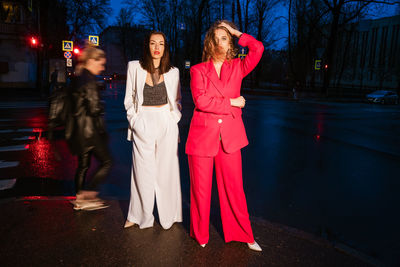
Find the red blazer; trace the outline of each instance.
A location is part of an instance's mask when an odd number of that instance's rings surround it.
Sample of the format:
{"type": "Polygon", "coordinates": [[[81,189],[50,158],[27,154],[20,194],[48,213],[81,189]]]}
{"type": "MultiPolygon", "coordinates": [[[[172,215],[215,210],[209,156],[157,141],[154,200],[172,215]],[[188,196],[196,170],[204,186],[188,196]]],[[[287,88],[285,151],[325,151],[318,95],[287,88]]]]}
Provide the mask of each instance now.
{"type": "Polygon", "coordinates": [[[190,84],[195,107],[186,144],[186,154],[207,157],[214,157],[218,152],[220,136],[225,153],[231,153],[246,146],[248,142],[241,114],[242,112],[241,108],[230,106],[230,98],[235,98],[240,96],[241,83],[243,78],[253,70],[260,60],[264,49],[263,44],[248,34],[243,33],[238,41],[241,46],[248,46],[249,52],[245,59],[236,58],[230,61],[225,61],[221,68],[220,79],[218,76],[212,61],[204,62],[193,66],[190,70],[191,76],[191,80],[190,84]]]}

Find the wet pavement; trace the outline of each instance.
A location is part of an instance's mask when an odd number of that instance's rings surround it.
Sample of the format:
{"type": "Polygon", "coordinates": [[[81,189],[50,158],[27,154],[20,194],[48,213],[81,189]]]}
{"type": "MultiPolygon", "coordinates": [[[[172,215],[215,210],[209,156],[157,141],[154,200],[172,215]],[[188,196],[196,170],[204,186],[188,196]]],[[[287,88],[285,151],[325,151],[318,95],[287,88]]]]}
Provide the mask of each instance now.
{"type": "Polygon", "coordinates": [[[247,105],[243,114],[250,143],[243,151],[244,184],[255,237],[264,250],[261,254],[249,251],[243,244],[234,243],[224,245],[218,211],[218,197],[213,186],[211,242],[207,248],[201,250],[188,235],[189,179],[184,146],[193,107],[189,92],[183,91],[184,114],[180,126],[182,142],[179,147],[184,213],[184,222],[164,232],[157,223],[154,229],[142,230],[135,228],[122,230],[129,198],[131,143],[126,140],[126,122],[123,104],[123,85],[108,87],[105,95],[107,125],[110,135],[110,144],[115,162],[110,177],[101,189],[102,196],[110,201],[111,208],[93,212],[74,212],[66,198],[28,199],[20,197],[35,195],[50,196],[73,196],[73,178],[76,160],[70,155],[60,132],[56,141],[51,144],[46,137],[46,102],[33,98],[21,100],[16,97],[0,102],[0,183],[2,238],[9,246],[1,246],[0,261],[9,266],[29,264],[28,257],[34,265],[89,265],[182,266],[213,265],[254,266],[330,266],[399,265],[399,218],[397,211],[400,165],[400,106],[384,106],[359,103],[342,103],[303,99],[297,102],[281,97],[247,95],[247,105]],[[18,255],[30,255],[23,259],[18,255]]]}
{"type": "Polygon", "coordinates": [[[210,241],[204,249],[188,236],[189,228],[188,221],[189,211],[188,206],[184,206],[184,224],[175,224],[168,230],[163,230],[157,222],[153,228],[142,229],[135,227],[126,229],[122,227],[129,201],[108,201],[112,205],[107,209],[95,211],[74,211],[68,200],[58,198],[42,199],[25,198],[11,201],[0,202],[2,214],[0,221],[2,243],[0,256],[1,266],[308,266],[372,266],[351,255],[346,254],[325,241],[305,234],[263,221],[252,221],[255,237],[264,250],[260,253],[249,250],[245,244],[237,242],[224,243],[221,231],[221,226],[214,222],[220,219],[212,215],[210,231],[210,241]]]}

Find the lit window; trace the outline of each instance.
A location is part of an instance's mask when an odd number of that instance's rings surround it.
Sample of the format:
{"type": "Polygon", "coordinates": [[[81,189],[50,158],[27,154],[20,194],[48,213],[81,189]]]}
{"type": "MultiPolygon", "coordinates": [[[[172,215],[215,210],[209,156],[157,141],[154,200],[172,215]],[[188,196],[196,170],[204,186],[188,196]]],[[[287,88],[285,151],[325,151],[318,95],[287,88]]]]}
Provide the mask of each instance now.
{"type": "Polygon", "coordinates": [[[21,9],[19,5],[14,3],[6,2],[7,3],[2,3],[2,5],[0,7],[0,21],[6,23],[20,23],[21,21],[21,9]]]}

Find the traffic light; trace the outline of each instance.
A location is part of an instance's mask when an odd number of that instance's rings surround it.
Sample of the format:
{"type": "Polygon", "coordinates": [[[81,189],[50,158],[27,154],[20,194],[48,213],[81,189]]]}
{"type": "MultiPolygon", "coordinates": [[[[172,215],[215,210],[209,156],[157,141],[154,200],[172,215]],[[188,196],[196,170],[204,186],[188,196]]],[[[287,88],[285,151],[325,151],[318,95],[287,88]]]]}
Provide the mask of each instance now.
{"type": "Polygon", "coordinates": [[[30,36],[29,42],[31,47],[35,48],[38,47],[39,43],[38,38],[36,36],[32,36],[31,38],[30,36]]]}
{"type": "Polygon", "coordinates": [[[81,52],[79,48],[74,48],[73,53],[78,56],[81,52]]]}

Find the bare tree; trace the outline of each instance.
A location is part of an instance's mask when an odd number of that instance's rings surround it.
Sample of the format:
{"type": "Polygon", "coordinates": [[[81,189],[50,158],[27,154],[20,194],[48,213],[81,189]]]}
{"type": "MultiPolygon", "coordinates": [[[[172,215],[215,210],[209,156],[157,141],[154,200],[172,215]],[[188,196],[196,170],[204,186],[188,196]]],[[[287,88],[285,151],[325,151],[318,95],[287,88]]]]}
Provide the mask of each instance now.
{"type": "Polygon", "coordinates": [[[314,64],[314,60],[321,57],[323,55],[318,55],[317,48],[323,46],[322,41],[325,33],[323,31],[324,25],[329,24],[329,21],[324,20],[324,14],[321,8],[321,1],[315,0],[302,1],[300,0],[292,0],[289,2],[288,27],[288,56],[290,72],[290,77],[293,82],[301,82],[302,84],[306,84],[306,77],[312,76],[311,77],[310,83],[313,88],[316,74],[312,67],[314,64]]]}
{"type": "Polygon", "coordinates": [[[343,33],[340,38],[340,42],[343,49],[339,49],[342,50],[337,52],[338,53],[337,58],[340,56],[341,60],[336,60],[335,68],[337,71],[336,70],[335,81],[335,87],[340,87],[341,82],[346,66],[351,63],[350,62],[349,51],[350,53],[350,46],[353,40],[353,36],[355,31],[355,24],[354,24],[349,27],[349,29],[344,29],[343,33]]]}
{"type": "Polygon", "coordinates": [[[180,59],[190,59],[193,64],[200,62],[202,53],[201,49],[202,45],[202,40],[206,31],[214,21],[231,17],[233,22],[237,22],[240,30],[247,32],[256,36],[267,46],[273,43],[275,39],[272,33],[274,19],[273,9],[277,4],[279,0],[171,0],[164,0],[160,1],[152,0],[130,0],[125,2],[132,13],[140,13],[142,18],[140,22],[150,29],[155,29],[162,30],[167,36],[170,42],[173,56],[176,62],[180,59]]]}
{"type": "Polygon", "coordinates": [[[112,13],[109,0],[72,0],[68,1],[64,0],[64,2],[67,7],[67,22],[70,28],[70,39],[75,40],[77,37],[80,38],[85,34],[90,33],[97,33],[104,29],[106,25],[108,17],[112,13]]]}
{"type": "Polygon", "coordinates": [[[186,28],[184,21],[185,11],[187,7],[184,0],[163,0],[159,1],[155,0],[140,0],[132,1],[128,0],[124,2],[132,14],[139,13],[142,18],[138,21],[142,24],[152,30],[158,30],[165,33],[171,45],[172,56],[176,61],[178,57],[177,53],[179,38],[182,37],[178,34],[184,29],[180,29],[179,23],[183,24],[183,28],[186,28]]]}
{"type": "Polygon", "coordinates": [[[125,8],[121,8],[117,17],[117,21],[116,25],[118,26],[119,32],[119,42],[120,42],[123,55],[125,63],[125,66],[128,62],[128,58],[130,58],[128,54],[129,48],[131,47],[130,45],[132,36],[130,34],[132,26],[133,18],[132,14],[129,10],[125,8]]]}
{"type": "Polygon", "coordinates": [[[235,4],[235,0],[232,0],[232,12],[231,13],[232,19],[231,19],[234,24],[235,22],[235,15],[236,11],[235,4]]]}
{"type": "Polygon", "coordinates": [[[140,22],[154,30],[161,30],[163,23],[163,18],[166,13],[167,4],[168,4],[166,0],[135,0],[131,1],[127,0],[123,3],[129,7],[132,13],[139,13],[142,18],[140,22]]]}
{"type": "Polygon", "coordinates": [[[236,5],[238,18],[239,30],[242,31],[243,31],[242,15],[240,0],[236,0],[236,5]]]}
{"type": "Polygon", "coordinates": [[[316,72],[311,69],[313,65],[313,60],[321,56],[324,58],[324,63],[327,67],[323,72],[323,91],[326,93],[333,76],[338,86],[342,76],[345,63],[344,61],[348,60],[347,49],[342,49],[349,46],[351,41],[351,34],[348,33],[350,24],[359,21],[373,4],[392,5],[400,1],[385,1],[381,0],[373,1],[347,0],[308,0],[304,1],[296,0],[289,0],[288,25],[289,34],[288,43],[289,63],[292,76],[296,79],[305,79],[311,73],[311,83],[314,83],[316,72]],[[323,55],[318,55],[317,50],[318,47],[325,47],[323,55]],[[339,44],[343,46],[339,52],[338,49],[339,44]],[[302,61],[307,65],[300,65],[302,61]]]}
{"type": "Polygon", "coordinates": [[[244,9],[244,32],[246,32],[246,34],[249,30],[250,19],[249,18],[249,9],[250,3],[253,1],[249,0],[245,0],[244,9]]]}
{"type": "Polygon", "coordinates": [[[194,41],[194,53],[192,59],[192,61],[196,62],[200,62],[201,56],[201,37],[202,33],[203,19],[202,19],[205,8],[209,1],[207,0],[201,0],[198,6],[198,10],[197,15],[195,22],[194,41]]]}
{"type": "Polygon", "coordinates": [[[271,34],[273,29],[273,25],[276,20],[271,20],[272,16],[273,10],[277,5],[281,1],[275,0],[256,0],[254,8],[254,14],[256,30],[256,38],[264,43],[267,47],[277,40],[271,34]]]}

